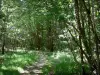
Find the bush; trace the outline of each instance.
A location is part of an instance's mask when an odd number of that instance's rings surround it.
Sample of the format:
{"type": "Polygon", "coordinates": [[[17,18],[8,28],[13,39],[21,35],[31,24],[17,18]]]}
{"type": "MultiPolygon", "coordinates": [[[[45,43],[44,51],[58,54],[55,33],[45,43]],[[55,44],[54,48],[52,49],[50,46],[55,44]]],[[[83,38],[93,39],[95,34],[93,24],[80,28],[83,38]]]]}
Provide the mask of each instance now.
{"type": "Polygon", "coordinates": [[[1,66],[0,64],[0,69],[14,70],[15,70],[19,67],[26,67],[24,66],[32,64],[38,59],[39,55],[37,55],[37,54],[33,52],[29,53],[27,52],[28,53],[24,52],[16,52],[14,53],[8,53],[4,55],[4,60],[2,64],[1,66]]]}
{"type": "Polygon", "coordinates": [[[61,53],[62,52],[59,53],[58,51],[58,53],[54,55],[51,57],[49,57],[49,64],[48,62],[47,66],[44,67],[43,72],[44,70],[44,75],[49,75],[49,73],[53,73],[55,75],[79,75],[81,71],[80,67],[81,69],[80,65],[79,65],[75,62],[73,57],[72,56],[72,55],[67,54],[63,52],[61,53]]]}

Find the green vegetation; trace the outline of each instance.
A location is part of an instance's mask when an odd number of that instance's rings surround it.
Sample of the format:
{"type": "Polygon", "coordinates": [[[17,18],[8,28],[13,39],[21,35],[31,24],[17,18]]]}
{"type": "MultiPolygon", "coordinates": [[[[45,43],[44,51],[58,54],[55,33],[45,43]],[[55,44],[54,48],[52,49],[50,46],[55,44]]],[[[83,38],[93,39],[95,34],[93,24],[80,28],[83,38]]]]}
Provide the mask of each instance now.
{"type": "Polygon", "coordinates": [[[3,56],[4,61],[3,59],[2,63],[1,68],[2,69],[15,70],[13,69],[17,70],[19,66],[20,67],[23,67],[31,64],[35,62],[38,58],[39,57],[36,52],[12,52],[14,53],[10,52],[8,53],[4,55],[3,56]]]}
{"type": "Polygon", "coordinates": [[[14,74],[16,74],[20,73],[21,75],[25,74],[26,75],[31,75],[35,74],[39,75],[43,74],[46,75],[50,75],[50,73],[52,73],[51,75],[100,75],[100,0],[0,0],[0,66],[1,74],[6,75],[9,71],[9,73],[14,75],[13,72],[17,72],[14,74]]]}
{"type": "Polygon", "coordinates": [[[20,75],[18,71],[19,68],[22,68],[26,66],[33,64],[34,62],[36,62],[39,57],[39,55],[38,56],[36,52],[30,51],[29,52],[26,52],[26,51],[20,51],[20,52],[9,52],[4,55],[0,55],[0,57],[2,57],[2,59],[1,59],[2,61],[1,62],[2,64],[0,64],[0,73],[1,73],[0,75],[20,75]],[[2,60],[3,59],[3,60],[2,60]]]}
{"type": "Polygon", "coordinates": [[[0,70],[0,75],[20,75],[18,71],[16,70],[0,70]]]}
{"type": "MultiPolygon", "coordinates": [[[[46,67],[45,65],[43,69],[44,75],[48,75],[52,73],[55,75],[72,75],[72,74],[76,75],[80,75],[81,71],[81,64],[75,62],[73,57],[72,54],[69,53],[69,54],[65,52],[59,52],[55,53],[52,55],[48,57],[48,61],[46,65],[46,67]]],[[[85,69],[87,74],[89,74],[89,67],[87,64],[85,65],[84,66],[85,69]]]]}

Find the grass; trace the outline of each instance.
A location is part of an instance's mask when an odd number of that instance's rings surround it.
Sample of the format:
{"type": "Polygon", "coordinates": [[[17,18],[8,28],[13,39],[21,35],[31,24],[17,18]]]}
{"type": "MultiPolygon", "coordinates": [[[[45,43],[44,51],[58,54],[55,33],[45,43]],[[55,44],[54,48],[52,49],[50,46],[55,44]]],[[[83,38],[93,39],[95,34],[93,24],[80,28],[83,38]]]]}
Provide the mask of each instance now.
{"type": "Polygon", "coordinates": [[[22,52],[12,52],[14,53],[10,52],[9,52],[4,55],[0,55],[1,58],[2,56],[4,60],[3,60],[1,65],[0,63],[0,69],[5,70],[17,70],[18,67],[23,67],[27,65],[29,65],[35,62],[38,58],[39,57],[36,53],[36,52],[31,51],[31,52],[20,51],[22,52]]]}
{"type": "MultiPolygon", "coordinates": [[[[48,56],[48,62],[46,66],[44,66],[43,70],[44,74],[42,75],[48,75],[52,73],[54,74],[52,75],[80,75],[81,71],[81,65],[76,63],[74,60],[73,55],[71,53],[61,52],[57,51],[59,52],[52,53],[54,54],[48,56]]],[[[88,69],[88,67],[86,66],[87,71],[88,69]]]]}
{"type": "Polygon", "coordinates": [[[0,75],[20,75],[18,71],[16,70],[1,70],[0,75]]]}
{"type": "MultiPolygon", "coordinates": [[[[19,75],[17,69],[20,68],[30,65],[37,61],[38,58],[40,57],[39,54],[40,53],[45,54],[47,59],[46,61],[47,61],[46,65],[44,66],[42,70],[43,70],[43,75],[50,75],[48,74],[53,73],[55,75],[80,75],[81,69],[81,65],[76,63],[74,60],[73,55],[71,53],[67,52],[58,52],[60,51],[56,52],[49,52],[45,53],[47,52],[42,53],[44,52],[41,52],[37,53],[39,52],[34,51],[30,51],[26,52],[24,51],[21,51],[17,52],[9,52],[2,56],[1,54],[0,57],[3,57],[4,59],[2,63],[1,65],[0,63],[0,68],[1,70],[0,75],[19,75]]],[[[86,70],[88,70],[88,66],[86,64],[85,66],[86,70]]]]}

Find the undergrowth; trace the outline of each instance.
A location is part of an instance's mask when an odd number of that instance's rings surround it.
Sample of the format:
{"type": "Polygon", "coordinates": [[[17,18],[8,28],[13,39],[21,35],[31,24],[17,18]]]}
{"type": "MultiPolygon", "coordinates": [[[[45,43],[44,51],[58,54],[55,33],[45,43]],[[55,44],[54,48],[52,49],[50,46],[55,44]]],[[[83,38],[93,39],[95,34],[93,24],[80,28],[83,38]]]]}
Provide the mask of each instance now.
{"type": "MultiPolygon", "coordinates": [[[[23,67],[27,65],[29,65],[33,63],[37,60],[39,56],[35,53],[33,52],[27,52],[23,51],[25,52],[12,52],[14,53],[9,52],[2,56],[4,60],[3,60],[1,65],[0,63],[0,69],[1,69],[8,70],[6,69],[11,70],[17,70],[18,67],[23,67]]],[[[1,55],[0,54],[0,56],[1,56],[1,55]]]]}
{"type": "MultiPolygon", "coordinates": [[[[43,75],[53,75],[51,74],[56,75],[80,75],[81,71],[81,65],[75,62],[73,57],[72,54],[63,52],[59,52],[55,53],[52,55],[48,57],[48,61],[46,66],[44,66],[43,71],[44,72],[43,75]]],[[[88,66],[85,65],[85,69],[88,70],[89,69],[88,66]]]]}

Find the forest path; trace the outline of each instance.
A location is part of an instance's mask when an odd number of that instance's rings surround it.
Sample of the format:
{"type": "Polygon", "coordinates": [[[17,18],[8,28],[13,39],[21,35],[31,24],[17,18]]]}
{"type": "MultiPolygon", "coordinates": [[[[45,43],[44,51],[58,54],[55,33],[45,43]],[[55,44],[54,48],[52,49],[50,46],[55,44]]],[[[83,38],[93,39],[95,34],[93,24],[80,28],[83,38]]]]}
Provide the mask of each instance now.
{"type": "Polygon", "coordinates": [[[42,70],[43,66],[45,66],[47,61],[46,59],[46,55],[42,53],[38,53],[40,57],[39,58],[36,62],[29,66],[27,66],[20,71],[19,70],[20,74],[21,75],[41,75],[43,73],[42,70]]]}

